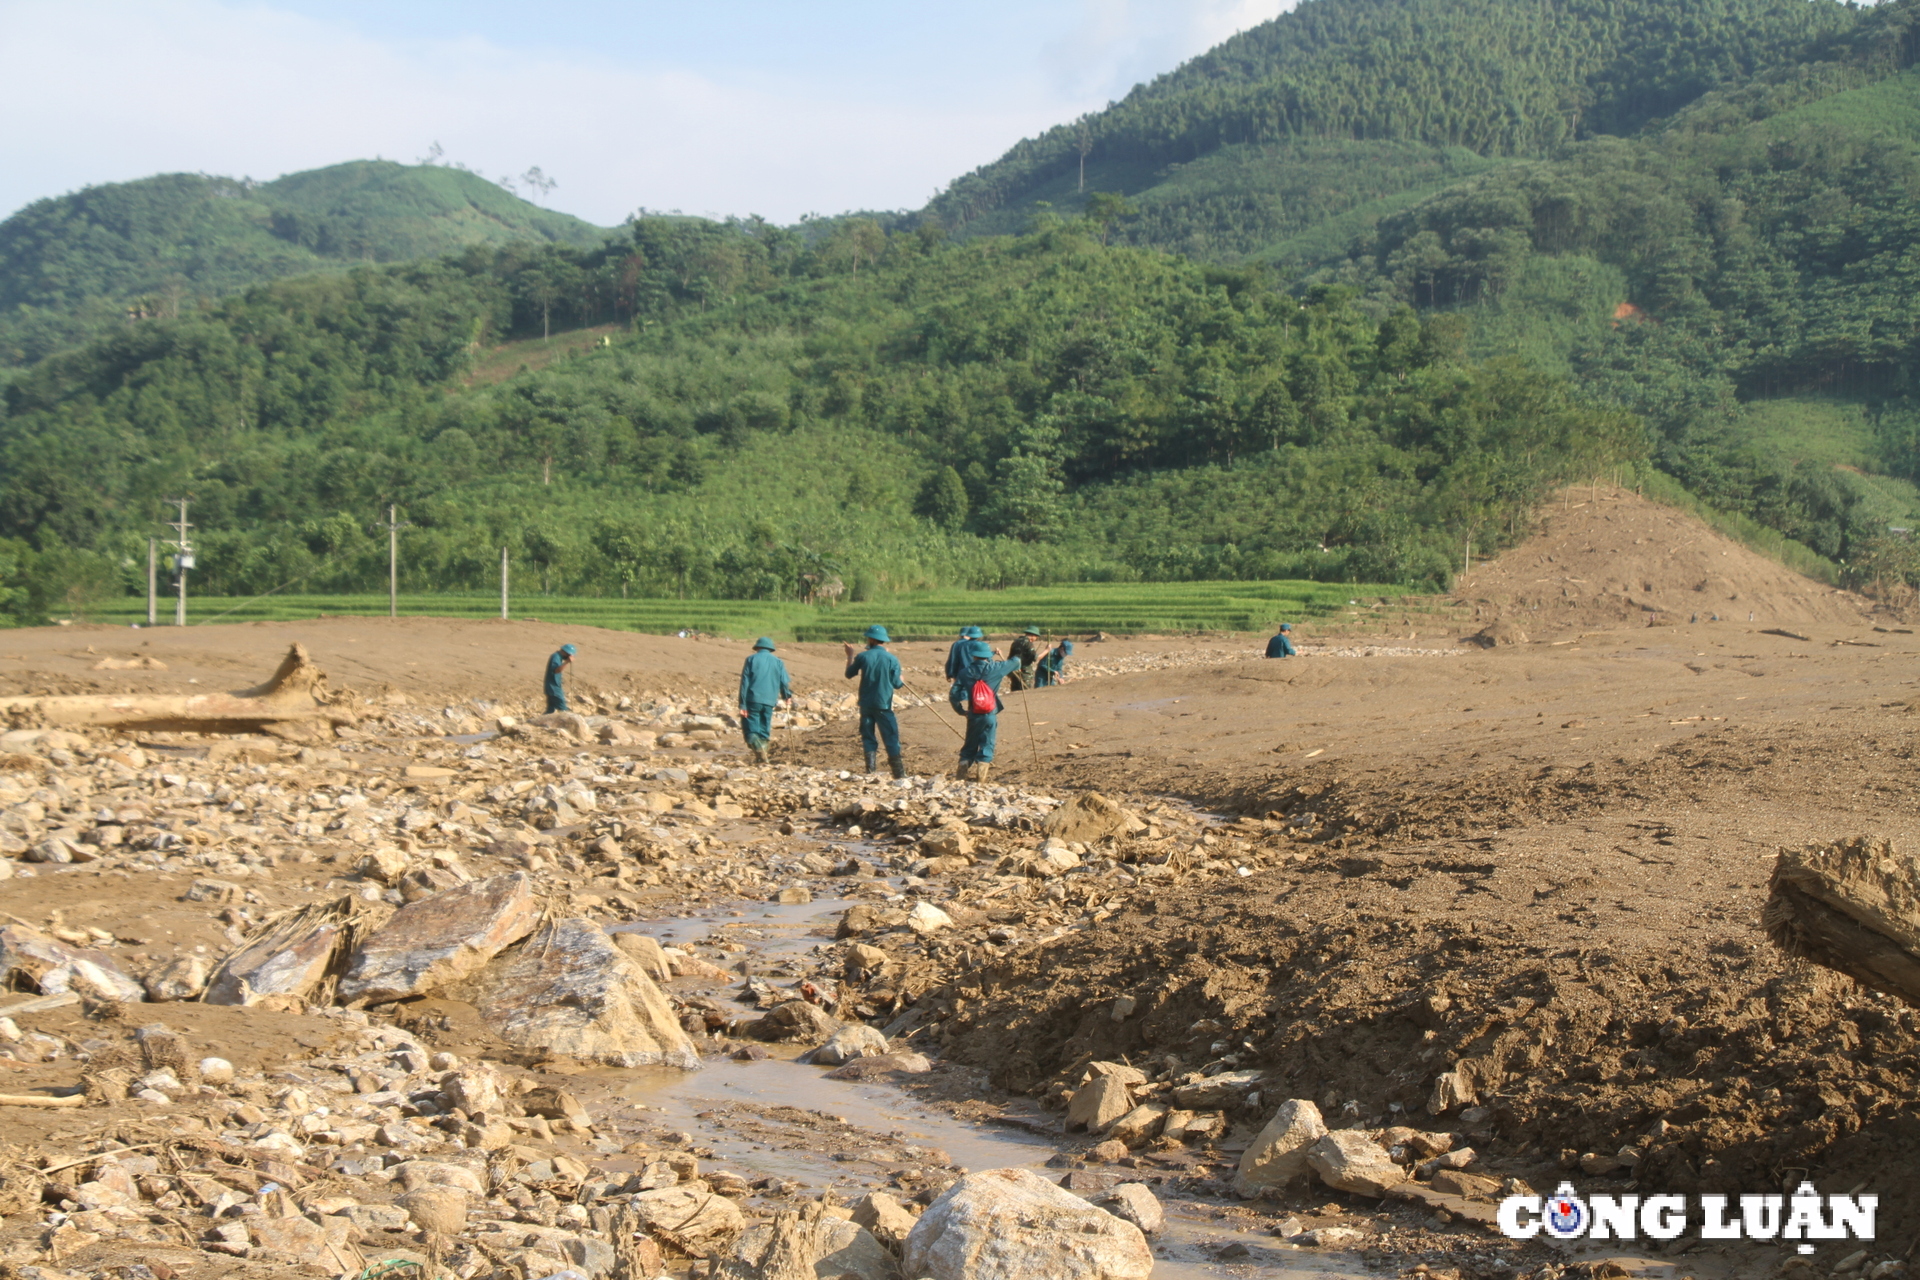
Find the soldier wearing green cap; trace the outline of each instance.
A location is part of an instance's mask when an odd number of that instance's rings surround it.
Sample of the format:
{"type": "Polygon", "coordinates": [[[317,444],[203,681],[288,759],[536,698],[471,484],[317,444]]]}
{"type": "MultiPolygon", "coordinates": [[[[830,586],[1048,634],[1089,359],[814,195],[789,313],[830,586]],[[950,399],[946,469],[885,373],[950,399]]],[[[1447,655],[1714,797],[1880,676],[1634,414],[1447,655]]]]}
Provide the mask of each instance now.
{"type": "Polygon", "coordinates": [[[998,687],[1001,680],[1020,666],[1017,659],[996,660],[991,646],[982,639],[969,641],[963,656],[965,660],[949,697],[956,709],[968,705],[966,712],[967,727],[960,755],[959,778],[977,782],[988,782],[997,736],[997,714],[1002,708],[998,687]],[[976,681],[985,681],[992,693],[993,709],[985,712],[973,711],[968,704],[968,694],[976,681]]]}
{"type": "Polygon", "coordinates": [[[1013,641],[1009,649],[1009,657],[1019,659],[1021,669],[1010,676],[1009,687],[1017,692],[1032,687],[1034,669],[1041,656],[1036,642],[1041,634],[1037,626],[1028,626],[1023,633],[1013,641]]]}
{"type": "Polygon", "coordinates": [[[563,680],[577,651],[575,645],[568,642],[550,656],[547,663],[543,685],[547,715],[570,710],[563,680]]]}
{"type": "Polygon", "coordinates": [[[894,692],[904,685],[899,659],[885,647],[891,641],[885,626],[875,624],[865,631],[866,648],[858,654],[850,643],[843,646],[847,657],[846,679],[860,678],[857,700],[860,716],[860,735],[864,751],[866,773],[876,772],[879,744],[884,741],[892,778],[900,779],[906,776],[896,714],[892,708],[894,692]]]}
{"type": "Polygon", "coordinates": [[[778,702],[792,702],[793,696],[789,674],[783,663],[775,654],[775,644],[771,638],[764,636],[756,640],[753,651],[743,665],[739,694],[739,712],[746,742],[756,762],[767,764],[773,714],[778,702]]]}

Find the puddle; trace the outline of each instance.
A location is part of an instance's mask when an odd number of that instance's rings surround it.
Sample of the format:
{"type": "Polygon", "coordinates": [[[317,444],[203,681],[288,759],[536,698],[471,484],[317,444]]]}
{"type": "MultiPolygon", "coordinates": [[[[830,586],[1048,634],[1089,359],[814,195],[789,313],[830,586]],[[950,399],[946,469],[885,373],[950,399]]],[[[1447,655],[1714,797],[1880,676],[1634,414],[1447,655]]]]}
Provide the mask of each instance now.
{"type": "MultiPolygon", "coordinates": [[[[955,1119],[882,1082],[829,1082],[822,1068],[777,1060],[748,1062],[711,1058],[704,1070],[692,1073],[655,1069],[592,1073],[597,1101],[624,1124],[684,1131],[715,1154],[707,1163],[753,1180],[774,1176],[833,1191],[846,1204],[883,1185],[891,1170],[942,1160],[969,1169],[1024,1167],[1056,1181],[1064,1171],[1045,1167],[1058,1148],[1042,1138],[955,1119]],[[839,1141],[778,1141],[767,1127],[756,1123],[759,1108],[798,1108],[843,1121],[845,1136],[856,1138],[850,1154],[839,1141]]],[[[1204,1206],[1168,1199],[1166,1229],[1154,1239],[1154,1280],[1196,1280],[1200,1277],[1242,1277],[1251,1280],[1291,1280],[1308,1277],[1352,1280],[1371,1275],[1356,1258],[1292,1249],[1271,1235],[1242,1231],[1208,1220],[1204,1206]],[[1230,1261],[1216,1260],[1216,1254],[1237,1244],[1248,1252],[1230,1261]]]]}

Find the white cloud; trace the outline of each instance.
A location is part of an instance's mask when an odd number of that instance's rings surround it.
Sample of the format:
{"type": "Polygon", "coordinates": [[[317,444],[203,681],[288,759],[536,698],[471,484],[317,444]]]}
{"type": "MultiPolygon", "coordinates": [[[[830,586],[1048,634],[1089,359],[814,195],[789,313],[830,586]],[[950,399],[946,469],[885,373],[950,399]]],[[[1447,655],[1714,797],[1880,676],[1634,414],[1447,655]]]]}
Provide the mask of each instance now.
{"type": "Polygon", "coordinates": [[[782,222],[809,211],[917,206],[945,181],[1060,118],[1061,105],[1042,94],[1020,94],[989,107],[864,102],[855,86],[829,95],[806,83],[732,83],[682,70],[638,73],[581,55],[519,52],[473,38],[401,45],[371,39],[336,25],[255,5],[231,8],[209,0],[0,0],[0,46],[8,50],[9,73],[0,82],[0,117],[9,120],[0,172],[0,212],[75,187],[173,170],[268,177],[363,156],[413,160],[438,139],[453,158],[493,176],[539,164],[561,184],[548,203],[605,225],[641,206],[717,214],[759,212],[782,222]]]}
{"type": "Polygon", "coordinates": [[[1060,87],[1078,95],[1102,90],[1114,98],[1122,97],[1134,84],[1150,79],[1203,52],[1236,33],[1269,20],[1294,6],[1292,0],[1080,0],[1081,14],[1070,36],[1048,46],[1044,59],[1060,87]]]}

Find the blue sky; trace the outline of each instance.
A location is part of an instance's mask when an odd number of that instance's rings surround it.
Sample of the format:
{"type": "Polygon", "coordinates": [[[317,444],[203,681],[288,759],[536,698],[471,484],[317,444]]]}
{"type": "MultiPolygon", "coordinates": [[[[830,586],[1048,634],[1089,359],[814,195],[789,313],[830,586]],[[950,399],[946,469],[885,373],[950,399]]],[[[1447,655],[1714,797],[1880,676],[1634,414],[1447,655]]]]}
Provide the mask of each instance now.
{"type": "Polygon", "coordinates": [[[641,206],[705,214],[756,213],[781,221],[853,208],[916,208],[948,180],[995,157],[1020,138],[1104,105],[1134,85],[1289,7],[1291,0],[981,0],[965,5],[888,5],[871,0],[727,0],[615,3],[374,0],[0,0],[0,40],[9,71],[0,81],[0,116],[14,125],[0,139],[0,213],[80,186],[175,170],[263,178],[361,156],[414,161],[439,141],[447,157],[494,177],[538,165],[559,183],[543,202],[609,226],[641,206]]]}

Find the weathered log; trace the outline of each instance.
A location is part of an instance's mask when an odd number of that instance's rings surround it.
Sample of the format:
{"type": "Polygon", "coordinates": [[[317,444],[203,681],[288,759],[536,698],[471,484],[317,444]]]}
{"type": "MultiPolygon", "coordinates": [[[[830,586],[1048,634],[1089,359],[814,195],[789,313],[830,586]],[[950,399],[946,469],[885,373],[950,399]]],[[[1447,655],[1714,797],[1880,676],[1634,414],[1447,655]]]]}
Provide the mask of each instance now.
{"type": "Polygon", "coordinates": [[[198,732],[239,733],[302,724],[345,724],[354,721],[351,712],[331,701],[324,672],[313,663],[302,645],[294,644],[271,679],[256,687],[227,693],[181,694],[116,694],[0,697],[0,714],[17,726],[107,727],[198,732]]]}
{"type": "Polygon", "coordinates": [[[1847,975],[1862,984],[1920,1007],[1920,859],[1896,849],[1891,842],[1859,836],[1834,843],[1782,851],[1776,863],[1761,922],[1769,937],[1784,951],[1847,975]]]}

